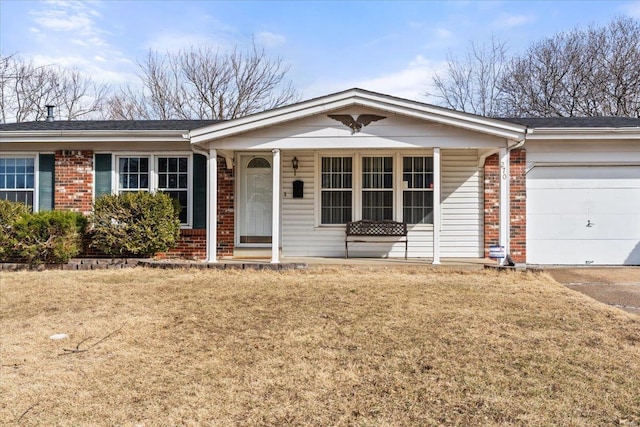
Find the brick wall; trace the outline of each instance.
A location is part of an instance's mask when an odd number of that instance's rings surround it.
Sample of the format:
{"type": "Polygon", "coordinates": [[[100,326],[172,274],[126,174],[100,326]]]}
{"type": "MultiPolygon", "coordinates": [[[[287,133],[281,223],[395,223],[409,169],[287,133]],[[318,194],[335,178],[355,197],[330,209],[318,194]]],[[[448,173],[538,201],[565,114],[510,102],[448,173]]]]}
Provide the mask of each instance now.
{"type": "Polygon", "coordinates": [[[499,224],[500,207],[499,203],[500,193],[500,177],[499,156],[496,154],[486,158],[484,168],[484,257],[489,258],[489,247],[495,245],[499,244],[500,229],[499,224]]]}
{"type": "Polygon", "coordinates": [[[218,206],[217,219],[217,256],[220,258],[233,256],[234,245],[235,217],[234,204],[235,182],[233,169],[227,169],[225,159],[218,156],[217,163],[217,167],[218,197],[217,202],[218,206]]]}
{"type": "Polygon", "coordinates": [[[522,149],[511,151],[510,162],[511,177],[510,184],[510,208],[511,212],[510,221],[510,252],[514,261],[523,263],[526,262],[526,151],[522,149]]]}
{"type": "Polygon", "coordinates": [[[182,229],[176,246],[165,253],[161,253],[157,254],[156,258],[163,259],[184,259],[201,260],[206,259],[206,229],[182,229]]]}
{"type": "Polygon", "coordinates": [[[55,164],[54,201],[56,210],[66,210],[80,212],[86,215],[90,214],[92,210],[93,194],[93,152],[88,150],[60,150],[55,152],[55,164]]]}
{"type": "MultiPolygon", "coordinates": [[[[526,150],[513,150],[510,154],[510,203],[511,207],[510,230],[510,254],[514,261],[520,263],[526,262],[526,150]]],[[[499,222],[500,206],[499,202],[500,194],[500,173],[499,156],[495,154],[486,159],[484,169],[484,255],[488,258],[489,246],[499,245],[499,238],[500,226],[499,222]]]]}

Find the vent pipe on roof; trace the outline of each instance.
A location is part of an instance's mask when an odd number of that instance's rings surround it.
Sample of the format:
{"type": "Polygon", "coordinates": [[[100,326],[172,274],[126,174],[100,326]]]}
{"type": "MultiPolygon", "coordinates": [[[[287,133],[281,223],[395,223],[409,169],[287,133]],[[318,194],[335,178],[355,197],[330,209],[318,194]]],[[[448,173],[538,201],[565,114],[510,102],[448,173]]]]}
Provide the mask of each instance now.
{"type": "Polygon", "coordinates": [[[46,120],[47,122],[51,122],[54,121],[54,110],[55,106],[53,105],[48,105],[44,106],[47,108],[47,115],[46,120]]]}

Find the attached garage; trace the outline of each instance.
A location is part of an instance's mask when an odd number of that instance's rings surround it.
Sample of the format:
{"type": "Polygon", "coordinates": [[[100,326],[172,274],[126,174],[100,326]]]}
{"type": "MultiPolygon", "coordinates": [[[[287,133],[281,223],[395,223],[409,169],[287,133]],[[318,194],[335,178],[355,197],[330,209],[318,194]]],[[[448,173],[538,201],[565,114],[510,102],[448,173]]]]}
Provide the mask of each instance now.
{"type": "Polygon", "coordinates": [[[533,264],[551,264],[640,265],[640,165],[573,165],[569,166],[534,166],[527,172],[527,262],[533,264]]]}

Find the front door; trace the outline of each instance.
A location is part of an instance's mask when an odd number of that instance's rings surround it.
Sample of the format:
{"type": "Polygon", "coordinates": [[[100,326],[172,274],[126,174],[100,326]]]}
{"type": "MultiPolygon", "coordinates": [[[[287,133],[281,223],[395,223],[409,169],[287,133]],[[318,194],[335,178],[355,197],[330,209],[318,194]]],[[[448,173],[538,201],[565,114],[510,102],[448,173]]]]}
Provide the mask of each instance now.
{"type": "Polygon", "coordinates": [[[242,155],[241,160],[242,169],[240,177],[239,222],[239,246],[266,246],[271,243],[272,227],[272,159],[270,155],[256,155],[246,156],[242,155]]]}

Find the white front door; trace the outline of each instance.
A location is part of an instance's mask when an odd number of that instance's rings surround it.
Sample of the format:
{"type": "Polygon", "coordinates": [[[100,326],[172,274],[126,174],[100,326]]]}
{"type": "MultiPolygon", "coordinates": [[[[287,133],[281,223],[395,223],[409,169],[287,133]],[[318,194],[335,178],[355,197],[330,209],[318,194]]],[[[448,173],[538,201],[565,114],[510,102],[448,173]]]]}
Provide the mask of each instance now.
{"type": "Polygon", "coordinates": [[[239,228],[238,233],[239,239],[237,243],[241,246],[269,246],[271,242],[272,230],[272,155],[241,155],[241,161],[239,203],[239,228]]]}

